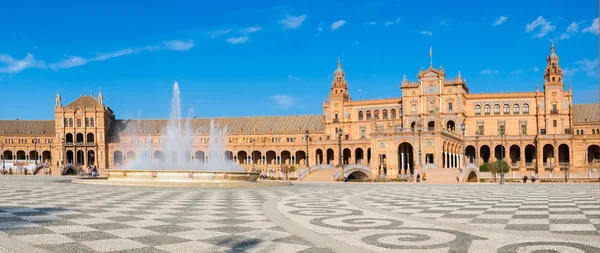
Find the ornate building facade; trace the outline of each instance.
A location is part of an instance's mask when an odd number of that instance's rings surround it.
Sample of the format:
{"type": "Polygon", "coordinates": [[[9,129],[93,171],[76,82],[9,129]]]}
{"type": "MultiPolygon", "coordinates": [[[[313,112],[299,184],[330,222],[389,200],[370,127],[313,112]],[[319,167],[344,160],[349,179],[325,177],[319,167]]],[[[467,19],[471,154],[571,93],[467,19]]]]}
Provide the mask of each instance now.
{"type": "MultiPolygon", "coordinates": [[[[279,170],[283,163],[301,168],[320,164],[341,165],[359,165],[367,176],[395,178],[432,168],[458,168],[478,175],[478,166],[504,158],[514,173],[522,174],[537,173],[541,175],[564,172],[587,173],[600,159],[600,115],[598,103],[574,104],[571,88],[565,89],[558,57],[552,46],[543,76],[544,82],[543,89],[536,88],[536,92],[520,92],[472,94],[459,72],[455,78],[447,78],[444,68],[421,69],[417,81],[410,81],[405,77],[400,86],[401,97],[388,99],[355,101],[351,99],[344,72],[339,60],[328,99],[323,103],[323,115],[218,118],[214,119],[220,126],[227,126],[226,147],[228,157],[246,169],[279,170]]],[[[139,156],[151,156],[158,160],[165,159],[161,146],[168,120],[127,120],[117,119],[114,112],[105,104],[103,95],[80,97],[63,107],[61,96],[57,94],[53,120],[0,120],[0,146],[3,163],[13,166],[20,163],[45,162],[56,168],[69,164],[84,166],[94,165],[106,169],[117,168],[139,156]]],[[[194,136],[188,156],[192,162],[202,163],[211,158],[206,155],[210,119],[189,119],[194,136]]],[[[65,170],[52,170],[55,175],[65,170]]]]}

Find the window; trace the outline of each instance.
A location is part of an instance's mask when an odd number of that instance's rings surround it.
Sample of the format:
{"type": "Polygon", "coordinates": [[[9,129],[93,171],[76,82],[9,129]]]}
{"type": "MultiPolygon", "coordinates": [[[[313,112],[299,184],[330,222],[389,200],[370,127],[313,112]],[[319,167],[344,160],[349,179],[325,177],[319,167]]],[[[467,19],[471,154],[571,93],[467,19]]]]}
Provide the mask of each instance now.
{"type": "Polygon", "coordinates": [[[503,113],[505,114],[509,114],[510,112],[510,106],[507,104],[506,103],[503,107],[503,113]]]}
{"type": "Polygon", "coordinates": [[[69,127],[73,127],[73,118],[69,118],[69,127]]]}
{"type": "Polygon", "coordinates": [[[484,108],[484,113],[487,115],[491,114],[490,113],[490,105],[485,105],[484,108]]]}
{"type": "Polygon", "coordinates": [[[494,104],[494,114],[500,114],[500,105],[496,104],[495,106],[494,104]]]}
{"type": "Polygon", "coordinates": [[[434,106],[434,102],[430,102],[429,105],[428,109],[430,113],[433,113],[435,109],[434,106]]]}
{"type": "Polygon", "coordinates": [[[415,113],[417,111],[416,108],[416,104],[412,104],[411,107],[411,112],[415,113]]]}
{"type": "Polygon", "coordinates": [[[475,108],[475,115],[480,115],[481,113],[481,107],[480,105],[476,105],[475,108]]]}
{"type": "Polygon", "coordinates": [[[557,104],[552,104],[552,112],[553,114],[557,114],[558,113],[557,110],[557,104]]]}
{"type": "Polygon", "coordinates": [[[66,118],[64,118],[64,123],[63,127],[68,127],[68,119],[66,118]]]}
{"type": "Polygon", "coordinates": [[[484,133],[484,126],[482,125],[478,125],[478,133],[479,135],[483,135],[484,133]]]}
{"type": "Polygon", "coordinates": [[[363,120],[363,115],[364,117],[363,112],[364,111],[359,111],[358,114],[358,120],[361,121],[363,120]]]}
{"type": "Polygon", "coordinates": [[[95,119],[94,118],[90,118],[90,125],[91,127],[95,127],[95,119]]]}
{"type": "Polygon", "coordinates": [[[557,120],[553,120],[553,127],[557,127],[557,120]]]}
{"type": "Polygon", "coordinates": [[[81,122],[82,124],[81,120],[82,119],[77,119],[77,127],[81,127],[81,122]]]}
{"type": "Polygon", "coordinates": [[[366,119],[369,120],[371,119],[371,111],[369,110],[367,111],[366,112],[366,119]]]}
{"type": "Polygon", "coordinates": [[[519,106],[520,105],[517,104],[513,105],[513,114],[519,114],[519,106]]]}
{"type": "Polygon", "coordinates": [[[375,119],[379,119],[379,110],[375,110],[374,113],[374,115],[375,119]]]}
{"type": "Polygon", "coordinates": [[[523,134],[527,134],[527,125],[525,124],[521,124],[521,126],[520,133],[523,134]]]}
{"type": "Polygon", "coordinates": [[[382,112],[382,118],[384,119],[388,119],[388,113],[387,109],[384,109],[382,112]]]}
{"type": "Polygon", "coordinates": [[[448,110],[451,111],[453,110],[453,104],[454,103],[450,102],[448,104],[448,110]]]}
{"type": "Polygon", "coordinates": [[[396,110],[395,109],[391,109],[390,113],[392,114],[390,115],[391,119],[395,119],[396,117],[396,110]]]}
{"type": "Polygon", "coordinates": [[[85,126],[88,127],[89,127],[89,118],[85,118],[85,126]]]}
{"type": "Polygon", "coordinates": [[[528,114],[529,112],[529,106],[528,104],[524,104],[523,107],[523,114],[528,114]]]}
{"type": "Polygon", "coordinates": [[[349,135],[345,135],[345,140],[349,140],[349,135]]]}

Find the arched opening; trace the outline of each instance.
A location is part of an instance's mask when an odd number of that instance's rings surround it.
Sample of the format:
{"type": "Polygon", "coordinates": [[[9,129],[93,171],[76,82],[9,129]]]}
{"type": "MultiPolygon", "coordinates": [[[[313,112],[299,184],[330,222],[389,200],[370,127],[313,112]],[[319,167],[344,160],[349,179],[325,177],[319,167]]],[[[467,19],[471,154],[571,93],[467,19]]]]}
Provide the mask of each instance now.
{"type": "Polygon", "coordinates": [[[295,154],[295,164],[300,165],[305,165],[306,163],[306,152],[302,150],[297,150],[295,154]]]}
{"type": "Polygon", "coordinates": [[[266,160],[267,164],[272,165],[276,164],[275,163],[276,154],[275,151],[267,151],[266,154],[266,160]]]}
{"type": "Polygon", "coordinates": [[[554,159],[554,149],[553,145],[549,144],[545,144],[543,148],[543,163],[544,167],[553,167],[554,159]]]}
{"type": "Polygon", "coordinates": [[[560,144],[558,148],[558,152],[559,166],[568,166],[570,159],[569,146],[566,144],[560,144]]]}
{"type": "Polygon", "coordinates": [[[391,119],[395,119],[396,117],[396,110],[395,109],[391,109],[390,113],[390,117],[391,119]]]}
{"type": "Polygon", "coordinates": [[[598,145],[590,145],[587,150],[587,162],[590,163],[600,163],[600,146],[598,145]]]}
{"type": "Polygon", "coordinates": [[[367,151],[367,165],[370,165],[371,163],[371,148],[368,148],[367,151]]]}
{"type": "Polygon", "coordinates": [[[351,150],[347,148],[346,147],[343,151],[343,164],[350,164],[351,158],[351,150]]]}
{"type": "Polygon", "coordinates": [[[89,150],[87,153],[87,157],[88,165],[95,165],[95,154],[93,150],[89,150]]]}
{"type": "Polygon", "coordinates": [[[134,151],[130,151],[126,153],[126,157],[123,159],[128,160],[135,160],[136,158],[136,153],[134,151]]]}
{"type": "Polygon", "coordinates": [[[363,149],[361,148],[357,148],[355,151],[355,164],[363,164],[364,156],[363,149]]]}
{"type": "Polygon", "coordinates": [[[525,155],[525,160],[526,166],[532,166],[535,164],[536,156],[536,150],[534,145],[529,144],[529,145],[526,146],[524,151],[525,155]]]}
{"type": "Polygon", "coordinates": [[[355,171],[351,173],[350,173],[347,178],[348,181],[362,181],[369,178],[363,171],[355,171]]]}
{"type": "Polygon", "coordinates": [[[74,163],[74,154],[72,150],[68,150],[66,153],[66,159],[67,159],[66,163],[70,164],[74,163]]]}
{"type": "MultiPolygon", "coordinates": [[[[225,162],[229,162],[232,163],[234,162],[234,158],[233,153],[232,151],[224,151],[223,158],[220,159],[224,159],[225,162]]],[[[212,158],[215,159],[219,159],[219,157],[214,157],[216,158],[212,158]]],[[[210,160],[211,158],[209,157],[208,159],[210,160]]]]}
{"type": "Polygon", "coordinates": [[[20,150],[18,151],[17,151],[16,155],[16,159],[19,160],[26,160],[26,155],[25,151],[21,150],[20,150]]]}
{"type": "Polygon", "coordinates": [[[435,121],[429,121],[428,124],[428,131],[434,131],[435,129],[435,121]]]}
{"type": "Polygon", "coordinates": [[[94,141],[94,134],[92,133],[88,133],[86,137],[87,141],[87,143],[94,143],[95,139],[94,141]]]}
{"type": "Polygon", "coordinates": [[[377,121],[379,118],[379,110],[375,110],[374,113],[374,117],[377,121]]]}
{"type": "Polygon", "coordinates": [[[4,150],[3,155],[3,159],[6,160],[11,160],[12,162],[13,158],[13,154],[12,151],[8,150],[4,150]]]}
{"type": "Polygon", "coordinates": [[[76,143],[83,143],[84,141],[84,135],[81,133],[77,133],[76,136],[76,143]]]}
{"type": "Polygon", "coordinates": [[[246,151],[238,151],[237,156],[237,163],[240,164],[247,164],[248,160],[248,156],[246,151]]]}
{"type": "Polygon", "coordinates": [[[85,160],[84,159],[84,155],[85,157],[84,151],[80,150],[78,150],[77,153],[76,164],[79,165],[84,165],[85,160]]]}
{"type": "Polygon", "coordinates": [[[512,145],[509,150],[510,152],[510,156],[509,156],[511,164],[511,167],[514,168],[518,166],[517,164],[521,161],[520,148],[520,147],[516,145],[512,145]]]}
{"type": "Polygon", "coordinates": [[[321,149],[317,149],[315,153],[315,164],[322,164],[323,162],[323,151],[321,149]]]}
{"type": "Polygon", "coordinates": [[[363,111],[359,111],[358,114],[358,120],[361,121],[364,119],[363,111]]]}
{"type": "Polygon", "coordinates": [[[490,161],[490,150],[489,146],[485,145],[484,145],[480,147],[480,156],[482,159],[484,164],[485,163],[489,163],[490,161]]]}
{"type": "Polygon", "coordinates": [[[371,112],[372,111],[368,110],[366,112],[366,119],[369,120],[371,119],[371,112]]]}
{"type": "Polygon", "coordinates": [[[467,182],[478,182],[477,173],[474,171],[470,171],[470,173],[468,175],[467,182]]]}
{"type": "Polygon", "coordinates": [[[66,175],[76,175],[76,171],[74,166],[68,166],[63,169],[63,173],[61,174],[66,175]]]}
{"type": "Polygon", "coordinates": [[[496,160],[501,160],[505,158],[506,156],[506,151],[504,147],[505,146],[499,145],[498,144],[495,148],[495,156],[496,160]]]}
{"type": "Polygon", "coordinates": [[[289,151],[286,150],[281,152],[281,164],[287,165],[290,164],[291,155],[290,151],[289,151]]]}
{"type": "Polygon", "coordinates": [[[205,153],[202,151],[196,151],[194,154],[194,158],[197,163],[205,163],[205,153]]]}
{"type": "Polygon", "coordinates": [[[383,109],[382,112],[382,119],[388,119],[388,113],[387,109],[383,109]]]}
{"type": "Polygon", "coordinates": [[[401,143],[398,147],[398,164],[399,174],[413,174],[414,172],[414,151],[412,146],[410,143],[404,142],[405,143],[401,143]]]}
{"type": "Polygon", "coordinates": [[[455,122],[451,120],[448,121],[446,126],[447,130],[454,131],[455,129],[455,122]]]}
{"type": "Polygon", "coordinates": [[[328,162],[325,164],[332,164],[334,163],[333,159],[334,161],[334,153],[333,149],[329,148],[331,149],[327,149],[327,155],[326,153],[327,158],[326,162],[328,162]]]}
{"type": "Polygon", "coordinates": [[[476,163],[475,157],[476,151],[475,147],[471,145],[470,145],[466,147],[465,150],[468,161],[468,163],[476,163]]]}
{"type": "Polygon", "coordinates": [[[260,151],[259,151],[256,150],[251,153],[252,161],[253,164],[259,164],[260,158],[261,160],[262,155],[260,151]]]}
{"type": "Polygon", "coordinates": [[[150,156],[148,151],[142,151],[140,155],[140,159],[141,158],[145,160],[150,160],[150,156]]]}
{"type": "Polygon", "coordinates": [[[39,162],[40,160],[38,151],[30,151],[29,154],[29,159],[34,161],[38,161],[39,162]]]}
{"type": "Polygon", "coordinates": [[[161,163],[165,161],[165,159],[164,155],[162,151],[156,151],[153,153],[153,157],[156,161],[157,160],[161,163]]]}
{"type": "Polygon", "coordinates": [[[51,163],[52,158],[51,156],[51,152],[49,151],[43,151],[42,154],[42,162],[45,163],[51,163]]]}
{"type": "Polygon", "coordinates": [[[68,133],[66,134],[65,143],[73,143],[73,135],[72,133],[68,133]]]}
{"type": "Polygon", "coordinates": [[[113,154],[113,160],[115,165],[121,164],[123,161],[123,155],[121,151],[115,151],[113,154]]]}
{"type": "Polygon", "coordinates": [[[414,132],[415,130],[416,122],[412,122],[410,125],[411,131],[414,132]]]}

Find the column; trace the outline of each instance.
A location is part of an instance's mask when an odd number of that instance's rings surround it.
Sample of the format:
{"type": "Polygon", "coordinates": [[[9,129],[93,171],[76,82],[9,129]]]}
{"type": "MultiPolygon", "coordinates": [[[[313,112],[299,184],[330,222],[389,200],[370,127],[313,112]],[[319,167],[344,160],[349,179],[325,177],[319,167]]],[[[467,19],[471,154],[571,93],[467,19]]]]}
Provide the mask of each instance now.
{"type": "Polygon", "coordinates": [[[519,146],[520,150],[520,164],[521,170],[520,168],[521,173],[526,173],[525,160],[526,160],[525,153],[525,149],[520,147],[519,146]]]}
{"type": "Polygon", "coordinates": [[[405,154],[403,153],[401,153],[401,171],[405,169],[405,159],[404,161],[405,154]]]}
{"type": "Polygon", "coordinates": [[[554,144],[554,149],[553,166],[553,174],[558,174],[560,172],[559,165],[558,147],[555,145],[554,144]]]}

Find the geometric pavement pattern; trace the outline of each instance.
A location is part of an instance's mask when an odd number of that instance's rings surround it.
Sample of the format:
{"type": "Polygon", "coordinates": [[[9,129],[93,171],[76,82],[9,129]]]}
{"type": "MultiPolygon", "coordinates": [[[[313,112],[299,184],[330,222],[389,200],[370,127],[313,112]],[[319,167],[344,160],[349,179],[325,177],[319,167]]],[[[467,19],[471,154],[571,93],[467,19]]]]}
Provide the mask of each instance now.
{"type": "Polygon", "coordinates": [[[363,197],[365,203],[383,210],[442,221],[446,221],[477,226],[522,231],[542,231],[560,234],[593,235],[600,236],[600,189],[598,184],[576,185],[556,185],[552,184],[538,185],[512,185],[484,187],[477,185],[449,185],[443,188],[425,185],[405,190],[400,194],[392,189],[384,189],[373,194],[363,197]],[[507,186],[512,189],[506,191],[507,186]]]}
{"type": "Polygon", "coordinates": [[[334,238],[336,242],[341,242],[374,252],[458,252],[469,251],[476,246],[497,243],[498,252],[521,252],[523,247],[544,251],[550,245],[552,250],[582,252],[598,252],[598,243],[585,244],[580,241],[565,241],[545,242],[513,239],[495,240],[464,231],[456,231],[443,227],[404,220],[364,210],[350,204],[350,198],[358,196],[362,202],[377,209],[424,218],[469,225],[521,231],[545,231],[557,234],[565,233],[577,236],[600,235],[600,195],[597,184],[497,185],[353,184],[299,184],[288,187],[240,188],[198,188],[144,187],[71,184],[71,178],[0,176],[0,233],[50,252],[331,252],[333,251],[285,230],[268,219],[261,209],[265,202],[274,198],[282,198],[273,208],[287,218],[291,223],[314,231],[314,235],[334,238]],[[420,245],[426,242],[433,245],[420,245]]]}

